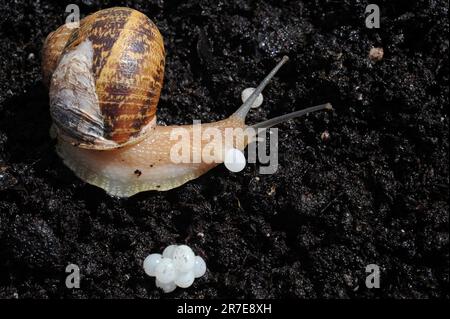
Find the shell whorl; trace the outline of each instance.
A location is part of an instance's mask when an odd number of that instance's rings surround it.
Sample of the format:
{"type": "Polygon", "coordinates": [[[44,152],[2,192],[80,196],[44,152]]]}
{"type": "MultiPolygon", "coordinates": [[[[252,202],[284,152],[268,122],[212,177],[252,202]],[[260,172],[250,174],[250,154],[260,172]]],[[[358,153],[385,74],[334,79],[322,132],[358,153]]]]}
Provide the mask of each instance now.
{"type": "Polygon", "coordinates": [[[80,27],[69,32],[67,28],[61,27],[47,38],[43,53],[43,59],[48,61],[43,63],[43,77],[45,82],[46,75],[51,73],[50,90],[50,107],[55,126],[61,137],[83,148],[104,149],[111,149],[142,140],[151,129],[156,120],[156,110],[163,82],[165,55],[162,37],[154,23],[143,14],[133,9],[116,7],[99,11],[81,20],[80,27]],[[66,42],[61,50],[61,43],[66,42]],[[60,56],[55,58],[59,50],[60,56]],[[54,70],[50,69],[54,64],[54,70]]]}

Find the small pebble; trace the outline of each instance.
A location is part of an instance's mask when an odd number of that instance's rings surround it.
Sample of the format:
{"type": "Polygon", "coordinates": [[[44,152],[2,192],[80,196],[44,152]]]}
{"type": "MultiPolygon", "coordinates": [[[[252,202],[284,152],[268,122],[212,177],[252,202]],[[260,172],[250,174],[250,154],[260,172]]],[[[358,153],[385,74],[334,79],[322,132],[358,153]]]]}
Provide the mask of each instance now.
{"type": "Polygon", "coordinates": [[[330,135],[328,131],[325,131],[321,133],[321,140],[324,141],[324,142],[329,140],[330,139],[330,135]]]}
{"type": "MultiPolygon", "coordinates": [[[[255,88],[247,88],[242,91],[241,96],[242,102],[245,102],[255,90],[255,88]]],[[[262,105],[263,101],[263,95],[260,93],[256,99],[251,107],[253,108],[257,108],[262,105]]]]}
{"type": "Polygon", "coordinates": [[[226,152],[225,157],[224,163],[226,167],[226,168],[232,172],[239,172],[243,170],[245,168],[246,164],[246,160],[244,155],[240,150],[233,148],[231,148],[226,152]]]}
{"type": "Polygon", "coordinates": [[[383,48],[372,47],[369,52],[369,57],[371,61],[377,62],[382,60],[384,55],[384,51],[383,48]]]}

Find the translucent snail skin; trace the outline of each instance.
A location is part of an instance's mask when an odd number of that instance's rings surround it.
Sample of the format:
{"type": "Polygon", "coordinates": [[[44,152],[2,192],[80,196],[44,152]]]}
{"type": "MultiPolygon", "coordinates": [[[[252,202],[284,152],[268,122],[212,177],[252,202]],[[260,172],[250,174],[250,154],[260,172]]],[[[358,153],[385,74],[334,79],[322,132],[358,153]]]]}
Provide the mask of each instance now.
{"type": "MultiPolygon", "coordinates": [[[[173,130],[181,128],[187,132],[189,140],[193,140],[196,125],[161,126],[156,124],[156,112],[164,75],[165,53],[162,36],[154,23],[141,12],[128,8],[114,7],[96,12],[81,20],[79,29],[70,29],[63,25],[48,36],[44,44],[42,66],[44,83],[49,87],[50,111],[53,122],[52,129],[57,139],[57,152],[67,166],[84,181],[102,188],[111,196],[128,197],[140,192],[151,190],[170,190],[202,175],[223,161],[223,149],[230,146],[242,151],[255,136],[246,134],[246,128],[266,128],[313,111],[332,108],[328,103],[285,115],[251,126],[245,124],[246,115],[260,93],[279,69],[289,59],[285,56],[266,77],[238,110],[226,119],[212,123],[201,124],[201,130],[214,129],[224,135],[227,129],[236,129],[232,145],[215,145],[217,161],[211,162],[174,162],[170,154],[177,141],[170,137],[173,130]]],[[[191,143],[187,146],[194,157],[202,158],[201,154],[209,140],[202,140],[200,144],[191,143]]]]}

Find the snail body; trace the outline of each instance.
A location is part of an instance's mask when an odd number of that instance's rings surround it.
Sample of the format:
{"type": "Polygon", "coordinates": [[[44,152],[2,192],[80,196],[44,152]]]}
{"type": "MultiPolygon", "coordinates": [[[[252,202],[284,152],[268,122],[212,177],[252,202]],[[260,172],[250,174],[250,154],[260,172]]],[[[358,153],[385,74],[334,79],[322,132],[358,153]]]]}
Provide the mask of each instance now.
{"type": "MultiPolygon", "coordinates": [[[[65,164],[75,172],[81,179],[104,189],[110,194],[121,197],[127,197],[140,192],[150,190],[170,190],[202,175],[217,165],[218,161],[210,163],[174,163],[170,158],[170,152],[175,142],[169,138],[175,126],[156,126],[153,130],[151,136],[131,146],[108,151],[94,151],[87,149],[81,149],[68,143],[62,143],[58,145],[58,153],[64,160],[65,164]]],[[[234,118],[212,123],[202,124],[202,130],[211,127],[219,130],[224,134],[225,128],[242,127],[242,122],[234,118]]],[[[193,125],[178,126],[185,129],[193,140],[193,125]]],[[[192,157],[201,152],[201,148],[192,148],[192,157]]],[[[234,146],[242,150],[246,147],[246,142],[234,146]]]]}
{"type": "MultiPolygon", "coordinates": [[[[165,53],[162,36],[154,23],[143,14],[133,9],[116,7],[98,11],[81,20],[79,28],[71,29],[64,25],[48,36],[44,44],[42,66],[44,83],[49,87],[50,111],[53,122],[52,128],[57,138],[57,152],[67,166],[82,180],[102,188],[109,194],[120,197],[128,197],[143,191],[172,189],[200,176],[223,161],[225,147],[231,147],[243,150],[255,136],[246,133],[245,117],[254,101],[288,57],[283,58],[238,110],[228,118],[214,123],[201,124],[201,130],[213,129],[225,137],[227,129],[232,129],[232,143],[225,145],[222,139],[208,141],[202,138],[199,144],[194,143],[196,125],[170,126],[160,126],[156,124],[156,111],[164,76],[165,53]],[[202,158],[197,162],[174,162],[171,153],[177,141],[170,137],[174,129],[183,129],[186,133],[189,152],[193,157],[202,158]],[[208,143],[213,144],[215,161],[204,161],[202,155],[208,143]]],[[[257,128],[267,128],[285,120],[299,116],[313,109],[293,113],[258,124],[257,128]]],[[[330,108],[328,104],[317,107],[317,109],[330,108]]]]}

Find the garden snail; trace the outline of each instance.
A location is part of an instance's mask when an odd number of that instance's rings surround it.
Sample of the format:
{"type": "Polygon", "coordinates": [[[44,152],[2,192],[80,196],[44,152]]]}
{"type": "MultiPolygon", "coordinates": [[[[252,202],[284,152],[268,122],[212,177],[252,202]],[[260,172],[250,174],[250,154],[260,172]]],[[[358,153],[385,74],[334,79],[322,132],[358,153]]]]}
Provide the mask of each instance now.
{"type": "MultiPolygon", "coordinates": [[[[96,12],[81,20],[79,28],[71,29],[64,25],[48,35],[44,44],[42,58],[43,81],[49,87],[50,111],[53,122],[52,128],[57,138],[57,152],[67,166],[82,180],[102,188],[109,194],[120,197],[128,197],[143,191],[172,189],[200,176],[219,163],[211,162],[174,163],[169,154],[177,141],[170,139],[173,128],[182,128],[188,131],[190,141],[198,125],[162,126],[156,124],[156,111],[164,76],[165,53],[162,36],[154,23],[141,12],[128,8],[114,7],[96,12]]],[[[213,123],[201,124],[202,129],[214,128],[224,135],[227,128],[246,128],[245,117],[256,98],[288,58],[284,57],[236,112],[226,119],[213,123]]],[[[252,126],[256,128],[268,128],[281,122],[315,110],[331,108],[329,103],[278,117],[252,126]]],[[[248,136],[243,136],[243,130],[236,130],[232,147],[243,150],[252,139],[248,136]]],[[[206,141],[202,140],[199,146],[190,142],[188,147],[194,157],[204,151],[206,141]]],[[[214,156],[223,161],[223,152],[217,152],[214,156]]],[[[222,150],[225,146],[221,143],[218,147],[222,150]]]]}

